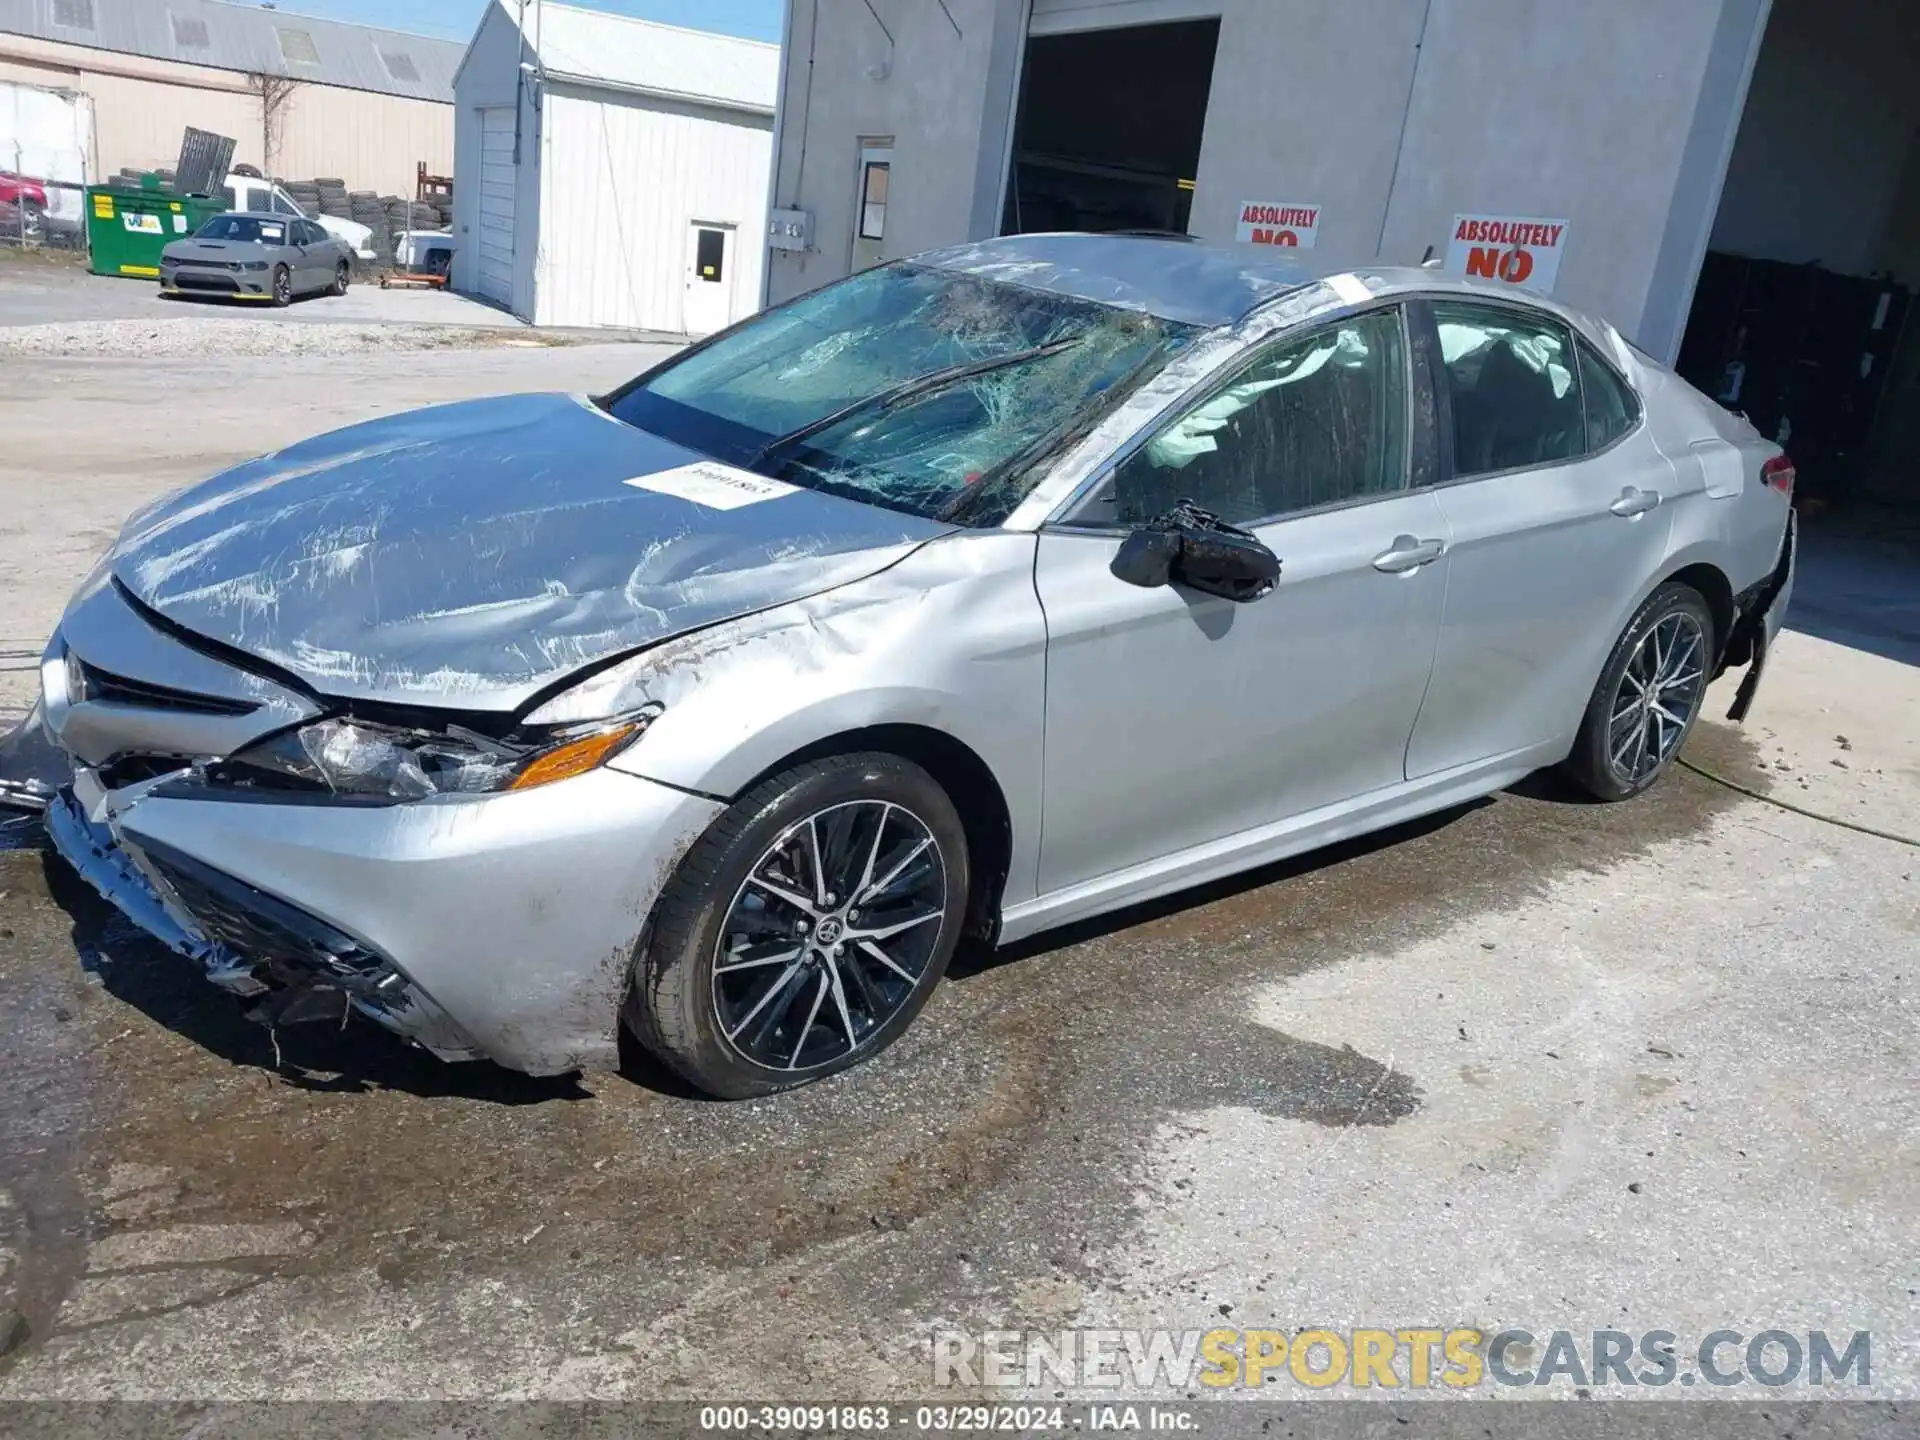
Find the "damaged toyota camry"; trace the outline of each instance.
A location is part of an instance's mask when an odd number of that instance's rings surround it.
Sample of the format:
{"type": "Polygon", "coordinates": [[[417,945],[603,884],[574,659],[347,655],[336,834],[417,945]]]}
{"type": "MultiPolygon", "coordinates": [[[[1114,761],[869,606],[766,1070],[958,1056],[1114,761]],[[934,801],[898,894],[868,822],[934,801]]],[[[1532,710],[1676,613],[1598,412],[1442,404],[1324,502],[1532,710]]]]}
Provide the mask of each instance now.
{"type": "Polygon", "coordinates": [[[1227,249],[1146,237],[1046,236],[982,242],[871,270],[749,320],[603,396],[529,395],[448,405],[358,425],[242,465],[139,512],[76,593],[43,657],[40,706],[6,749],[7,794],[39,800],[56,849],[111,902],[271,1023],[360,1013],[437,1055],[549,1074],[612,1060],[622,1025],[690,1082],[719,1097],[763,1095],[864,1062],[902,1035],[964,940],[1005,942],[1458,804],[1554,764],[1608,801],[1641,793],[1672,764],[1718,672],[1749,666],[1733,711],[1743,715],[1787,603],[1793,565],[1792,466],[1777,448],[1596,321],[1549,302],[1416,269],[1323,274],[1227,249]]]}

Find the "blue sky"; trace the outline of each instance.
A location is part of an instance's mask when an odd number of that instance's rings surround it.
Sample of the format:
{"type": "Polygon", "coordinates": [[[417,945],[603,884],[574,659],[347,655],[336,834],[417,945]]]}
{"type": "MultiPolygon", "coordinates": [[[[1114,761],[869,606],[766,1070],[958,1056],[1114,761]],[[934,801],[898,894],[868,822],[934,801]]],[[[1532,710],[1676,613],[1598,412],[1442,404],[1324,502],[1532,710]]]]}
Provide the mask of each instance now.
{"type": "MultiPolygon", "coordinates": [[[[383,26],[464,41],[472,37],[487,0],[277,0],[279,10],[383,26]]],[[[675,24],[773,42],[779,41],[783,0],[568,0],[568,3],[675,24]]]]}

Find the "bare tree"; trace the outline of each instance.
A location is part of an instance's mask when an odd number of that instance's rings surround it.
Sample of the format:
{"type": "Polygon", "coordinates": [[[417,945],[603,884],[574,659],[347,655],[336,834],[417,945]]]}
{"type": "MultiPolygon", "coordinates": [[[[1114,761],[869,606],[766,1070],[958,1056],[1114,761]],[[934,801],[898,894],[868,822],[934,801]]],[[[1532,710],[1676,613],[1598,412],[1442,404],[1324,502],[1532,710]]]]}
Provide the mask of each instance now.
{"type": "Polygon", "coordinates": [[[248,89],[260,102],[263,148],[263,170],[267,176],[277,175],[277,164],[286,114],[300,82],[289,76],[265,72],[250,72],[246,78],[248,89]]]}

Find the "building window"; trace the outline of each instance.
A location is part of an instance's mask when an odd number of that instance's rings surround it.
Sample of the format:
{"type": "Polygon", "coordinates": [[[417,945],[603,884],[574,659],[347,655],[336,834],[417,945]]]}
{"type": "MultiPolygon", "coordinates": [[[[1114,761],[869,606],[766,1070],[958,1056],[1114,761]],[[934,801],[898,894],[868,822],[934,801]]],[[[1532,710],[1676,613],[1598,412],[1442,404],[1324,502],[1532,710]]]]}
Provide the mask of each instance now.
{"type": "Polygon", "coordinates": [[[94,10],[92,0],[53,0],[52,17],[54,24],[69,28],[91,30],[95,28],[94,10]]]}
{"type": "Polygon", "coordinates": [[[207,22],[201,18],[170,15],[171,26],[176,47],[183,49],[207,49],[211,47],[207,22]]]}
{"type": "Polygon", "coordinates": [[[696,244],[696,273],[703,282],[720,283],[724,275],[725,236],[723,230],[702,228],[697,231],[696,244]]]}
{"type": "Polygon", "coordinates": [[[303,29],[275,27],[284,61],[290,65],[317,67],[321,62],[311,33],[303,29]]]}
{"type": "Polygon", "coordinates": [[[884,236],[890,178],[890,161],[868,159],[862,162],[861,199],[858,232],[860,239],[882,240],[884,236]]]}
{"type": "Polygon", "coordinates": [[[383,50],[378,53],[391,78],[399,82],[420,83],[421,77],[417,67],[410,54],[403,52],[391,52],[383,50]]]}

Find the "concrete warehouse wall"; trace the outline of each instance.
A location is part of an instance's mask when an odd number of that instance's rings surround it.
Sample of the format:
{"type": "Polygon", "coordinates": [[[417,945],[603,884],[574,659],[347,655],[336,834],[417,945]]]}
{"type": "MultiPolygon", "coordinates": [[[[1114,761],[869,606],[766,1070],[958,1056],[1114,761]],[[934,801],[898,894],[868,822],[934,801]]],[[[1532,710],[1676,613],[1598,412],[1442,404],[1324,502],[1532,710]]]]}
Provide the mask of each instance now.
{"type": "Polygon", "coordinates": [[[311,84],[300,85],[287,107],[278,151],[271,168],[265,163],[260,106],[237,73],[0,33],[0,79],[84,91],[94,100],[96,152],[90,179],[96,181],[125,167],[172,167],[177,161],[182,133],[189,124],[236,139],[235,160],[296,179],[338,175],[354,188],[413,195],[418,162],[425,161],[433,174],[452,174],[454,107],[434,102],[311,84]]]}
{"type": "MultiPolygon", "coordinates": [[[[1476,210],[1568,218],[1572,227],[1555,295],[1605,315],[1664,354],[1676,347],[1762,24],[1767,0],[1613,0],[1605,6],[1542,5],[1533,0],[1043,0],[1035,0],[1033,28],[1050,32],[1218,15],[1222,28],[1190,227],[1197,235],[1231,241],[1238,203],[1253,198],[1324,206],[1317,263],[1417,262],[1429,243],[1443,249],[1453,213],[1476,210]]],[[[853,185],[860,137],[895,137],[886,256],[994,233],[1026,10],[1020,0],[948,0],[963,33],[956,37],[937,6],[875,0],[896,43],[890,48],[865,6],[832,0],[792,0],[775,204],[813,210],[817,254],[772,259],[769,297],[777,301],[845,273],[853,221],[853,185]]]]}
{"type": "Polygon", "coordinates": [[[815,253],[774,252],[769,265],[769,299],[777,302],[850,273],[860,138],[894,138],[885,253],[890,258],[997,232],[1016,74],[1025,39],[1025,0],[946,0],[961,33],[957,37],[938,4],[876,2],[896,40],[892,47],[859,0],[792,0],[790,32],[784,52],[782,99],[786,117],[776,145],[774,207],[796,206],[813,211],[815,253]]]}
{"type": "Polygon", "coordinates": [[[1815,261],[1841,273],[1864,275],[1886,264],[1881,248],[1920,115],[1920,16],[1911,0],[1776,0],[1729,168],[1720,213],[1711,234],[1714,249],[1797,264],[1815,261]]]}

